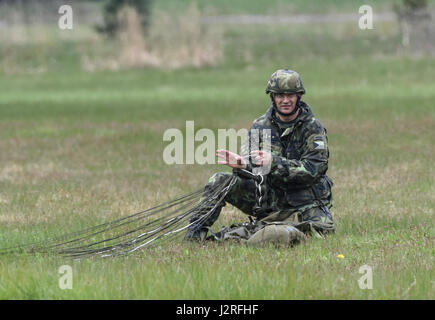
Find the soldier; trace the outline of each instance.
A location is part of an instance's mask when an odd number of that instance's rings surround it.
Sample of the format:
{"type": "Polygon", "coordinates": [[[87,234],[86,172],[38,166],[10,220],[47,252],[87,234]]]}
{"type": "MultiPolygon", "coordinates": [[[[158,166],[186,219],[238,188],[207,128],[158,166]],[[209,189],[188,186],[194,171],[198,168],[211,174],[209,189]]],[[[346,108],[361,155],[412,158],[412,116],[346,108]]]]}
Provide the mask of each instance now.
{"type": "Polygon", "coordinates": [[[237,179],[222,203],[211,208],[204,208],[193,216],[185,238],[191,240],[215,239],[220,240],[235,238],[250,244],[269,242],[292,245],[306,239],[307,235],[322,237],[335,230],[333,220],[329,210],[332,206],[332,181],[327,175],[329,153],[328,146],[327,131],[314,116],[308,104],[301,100],[305,90],[301,78],[297,72],[286,69],[280,69],[273,73],[267,84],[266,93],[270,95],[272,105],[265,114],[254,121],[250,131],[269,132],[270,152],[265,149],[265,141],[259,133],[259,145],[261,150],[251,150],[249,159],[226,150],[217,150],[218,163],[227,165],[233,168],[233,173],[217,173],[211,177],[204,190],[203,197],[207,197],[214,188],[236,174],[237,179]],[[223,228],[214,234],[210,228],[217,219],[226,201],[250,216],[250,222],[223,228]],[[263,175],[255,175],[251,173],[256,166],[269,167],[268,173],[263,175]],[[199,218],[211,210],[212,214],[205,220],[199,218]]]}

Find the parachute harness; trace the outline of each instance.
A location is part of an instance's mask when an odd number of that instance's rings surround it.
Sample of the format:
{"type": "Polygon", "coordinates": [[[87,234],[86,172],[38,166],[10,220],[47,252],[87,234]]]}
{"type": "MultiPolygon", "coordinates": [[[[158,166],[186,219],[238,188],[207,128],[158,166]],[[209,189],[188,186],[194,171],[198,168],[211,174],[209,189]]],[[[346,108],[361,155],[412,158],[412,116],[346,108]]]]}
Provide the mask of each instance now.
{"type": "Polygon", "coordinates": [[[264,175],[260,174],[256,174],[249,171],[245,169],[234,169],[233,172],[244,178],[251,179],[254,181],[255,185],[255,194],[256,204],[253,208],[254,215],[261,215],[264,211],[265,208],[262,206],[265,205],[264,199],[265,201],[266,195],[264,191],[266,179],[264,175]]]}
{"type": "Polygon", "coordinates": [[[260,175],[257,175],[260,177],[260,181],[254,180],[256,185],[256,198],[257,206],[261,208],[263,196],[262,191],[262,185],[264,182],[264,176],[260,175]]]}

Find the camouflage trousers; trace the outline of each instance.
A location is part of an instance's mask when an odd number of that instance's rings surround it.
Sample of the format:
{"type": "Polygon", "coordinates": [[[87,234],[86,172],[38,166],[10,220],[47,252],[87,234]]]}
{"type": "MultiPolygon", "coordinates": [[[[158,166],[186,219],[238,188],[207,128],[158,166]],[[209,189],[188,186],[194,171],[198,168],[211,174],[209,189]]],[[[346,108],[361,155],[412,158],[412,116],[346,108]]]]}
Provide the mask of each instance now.
{"type": "MultiPolygon", "coordinates": [[[[237,177],[237,181],[230,190],[220,205],[216,207],[210,217],[201,224],[201,238],[204,239],[221,241],[229,239],[233,239],[250,244],[257,244],[271,242],[291,245],[304,240],[309,236],[321,237],[322,239],[327,234],[335,231],[333,220],[329,210],[328,206],[313,203],[300,208],[278,208],[270,207],[267,214],[259,216],[253,211],[256,204],[255,190],[256,186],[254,180],[237,177]],[[222,209],[228,202],[249,216],[255,216],[255,220],[245,223],[223,227],[217,232],[212,232],[211,227],[218,218],[222,209]],[[206,237],[209,232],[210,236],[206,237]]],[[[232,174],[220,172],[212,176],[205,187],[202,199],[206,197],[220,184],[231,178],[232,174]]],[[[199,212],[192,217],[191,222],[197,220],[204,212],[199,212]]]]}

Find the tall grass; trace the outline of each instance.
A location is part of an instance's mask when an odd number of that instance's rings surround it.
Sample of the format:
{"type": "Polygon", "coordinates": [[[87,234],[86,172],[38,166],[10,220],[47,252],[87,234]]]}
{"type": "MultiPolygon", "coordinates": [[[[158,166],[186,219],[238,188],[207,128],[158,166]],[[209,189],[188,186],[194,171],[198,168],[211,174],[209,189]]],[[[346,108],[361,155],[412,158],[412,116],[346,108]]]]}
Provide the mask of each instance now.
{"type": "MultiPolygon", "coordinates": [[[[192,4],[182,11],[158,11],[153,14],[148,32],[144,36],[136,11],[130,7],[124,7],[119,13],[118,17],[121,27],[118,33],[118,40],[119,48],[112,59],[107,60],[101,52],[93,57],[94,64],[85,56],[84,65],[85,69],[96,69],[92,66],[97,64],[97,69],[104,69],[105,65],[112,69],[151,67],[156,67],[164,69],[171,69],[183,67],[197,67],[217,65],[223,58],[223,34],[219,27],[206,25],[201,22],[201,14],[196,5],[192,4]]],[[[94,43],[94,53],[96,45],[104,50],[105,42],[94,43]]]]}

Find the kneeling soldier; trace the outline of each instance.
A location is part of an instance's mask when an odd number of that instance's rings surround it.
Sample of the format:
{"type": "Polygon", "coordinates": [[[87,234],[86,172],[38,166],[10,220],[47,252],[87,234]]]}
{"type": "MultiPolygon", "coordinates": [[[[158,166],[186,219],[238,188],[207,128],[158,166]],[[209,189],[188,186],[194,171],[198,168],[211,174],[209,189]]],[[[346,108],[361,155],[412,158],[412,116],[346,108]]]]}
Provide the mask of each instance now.
{"type": "Polygon", "coordinates": [[[217,173],[211,177],[205,188],[203,198],[207,196],[216,186],[237,174],[237,180],[225,198],[218,206],[213,206],[213,213],[206,219],[199,219],[206,213],[210,213],[210,208],[204,208],[193,216],[185,239],[204,240],[210,230],[211,238],[219,240],[234,238],[253,244],[269,242],[292,245],[305,239],[307,235],[323,236],[335,230],[333,220],[330,212],[332,197],[331,191],[332,181],[327,175],[329,153],[328,146],[327,131],[314,116],[308,104],[301,100],[305,90],[298,72],[282,68],[273,73],[267,84],[266,93],[270,95],[272,105],[265,114],[254,121],[250,132],[259,132],[259,145],[262,150],[252,150],[247,158],[226,150],[217,150],[218,163],[227,165],[233,168],[233,173],[217,173]],[[226,201],[250,216],[251,222],[224,228],[214,234],[210,228],[217,219],[226,201]],[[270,152],[265,150],[266,141],[260,139],[267,130],[269,134],[270,152]],[[257,166],[269,168],[267,174],[261,175],[253,174],[257,166]]]}

